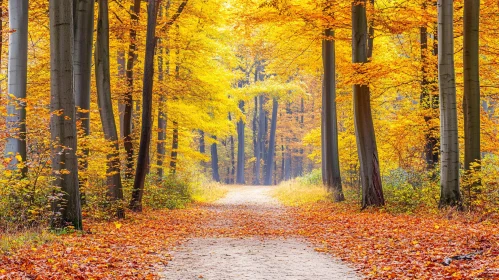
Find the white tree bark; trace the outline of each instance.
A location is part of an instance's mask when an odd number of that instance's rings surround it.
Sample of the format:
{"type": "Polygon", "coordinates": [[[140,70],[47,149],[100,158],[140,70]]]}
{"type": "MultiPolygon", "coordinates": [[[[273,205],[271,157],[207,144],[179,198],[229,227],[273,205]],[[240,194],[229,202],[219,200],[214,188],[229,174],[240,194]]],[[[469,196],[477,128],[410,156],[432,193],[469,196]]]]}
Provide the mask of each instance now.
{"type": "Polygon", "coordinates": [[[453,0],[438,0],[438,67],[440,97],[441,135],[440,143],[441,149],[441,189],[440,206],[458,206],[461,200],[459,186],[459,158],[458,135],[458,124],[457,115],[454,58],[453,9],[453,0]]]}
{"type": "MultiPolygon", "coordinates": [[[[27,83],[27,68],[28,36],[28,0],[9,0],[9,25],[11,32],[9,38],[8,82],[8,96],[9,104],[7,107],[7,115],[6,126],[11,135],[6,144],[5,153],[7,157],[12,157],[10,164],[11,168],[15,169],[19,161],[14,157],[19,154],[24,162],[26,159],[26,106],[25,102],[27,83]],[[13,94],[13,98],[9,97],[13,94]]],[[[26,169],[22,172],[25,173],[26,169]]]]}
{"type": "Polygon", "coordinates": [[[63,199],[53,204],[55,213],[60,214],[60,218],[53,220],[52,227],[59,227],[71,224],[77,229],[82,229],[81,205],[78,181],[78,162],[76,154],[77,144],[75,101],[74,95],[73,72],[73,2],[66,0],[50,0],[49,4],[50,24],[50,46],[51,68],[51,121],[50,125],[52,145],[52,168],[56,179],[53,184],[61,189],[63,199]]]}

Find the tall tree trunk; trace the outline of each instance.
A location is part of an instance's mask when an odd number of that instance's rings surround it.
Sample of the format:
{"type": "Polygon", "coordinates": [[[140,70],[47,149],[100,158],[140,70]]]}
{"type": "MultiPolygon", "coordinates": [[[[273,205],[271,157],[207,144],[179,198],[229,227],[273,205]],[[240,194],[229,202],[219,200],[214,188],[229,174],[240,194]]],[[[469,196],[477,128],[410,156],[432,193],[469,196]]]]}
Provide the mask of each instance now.
{"type": "MultiPolygon", "coordinates": [[[[167,117],[165,109],[166,101],[165,92],[159,93],[158,116],[157,124],[158,128],[157,141],[157,175],[159,180],[162,180],[164,173],[164,168],[163,166],[166,153],[166,147],[165,143],[166,139],[167,117]]],[[[164,74],[169,75],[169,66],[170,52],[169,47],[164,47],[163,43],[163,39],[158,39],[159,48],[158,65],[158,80],[161,84],[164,80],[164,74]]],[[[164,7],[160,6],[160,19],[164,18],[163,17],[163,8],[164,7]]],[[[168,15],[169,1],[168,1],[166,9],[166,15],[168,15]]],[[[166,41],[169,41],[168,33],[166,33],[165,38],[166,41]]]]}
{"type": "Polygon", "coordinates": [[[71,223],[75,229],[82,229],[81,202],[78,181],[78,160],[76,155],[77,143],[76,118],[73,79],[73,2],[65,0],[49,0],[50,28],[51,85],[51,138],[53,147],[51,153],[53,172],[56,178],[53,186],[60,187],[63,199],[53,203],[53,209],[55,217],[52,221],[52,227],[63,227],[71,223]]]}
{"type": "Polygon", "coordinates": [[[136,59],[137,43],[136,45],[137,37],[137,33],[136,29],[138,25],[138,21],[140,12],[140,6],[141,0],[134,0],[134,4],[131,7],[131,27],[129,32],[130,34],[130,41],[128,53],[126,73],[127,81],[127,91],[123,100],[124,104],[123,127],[124,147],[127,155],[126,160],[125,178],[129,179],[133,179],[133,173],[134,161],[133,159],[134,155],[132,139],[133,106],[134,76],[134,66],[136,59]]]}
{"type": "MultiPolygon", "coordinates": [[[[158,106],[158,128],[157,155],[157,171],[158,179],[160,180],[163,178],[164,174],[163,164],[166,153],[165,143],[166,139],[167,117],[165,110],[166,100],[164,93],[160,93],[160,98],[158,106]]],[[[160,49],[158,61],[158,68],[159,76],[158,78],[159,82],[163,82],[164,78],[163,61],[163,47],[160,42],[160,49]]],[[[166,74],[169,75],[169,49],[167,48],[165,53],[166,59],[166,74]]]]}
{"type": "Polygon", "coordinates": [[[156,42],[156,35],[155,37],[158,11],[160,0],[148,0],[148,16],[146,42],[146,50],[144,66],[143,88],[142,103],[142,123],[140,143],[135,176],[134,184],[132,192],[132,198],[130,203],[130,207],[133,211],[140,212],[142,211],[142,199],[148,163],[150,144],[152,133],[152,98],[154,75],[154,58],[156,42]]]}
{"type": "MultiPolygon", "coordinates": [[[[97,97],[101,120],[105,139],[111,142],[112,152],[107,155],[107,177],[108,195],[112,201],[118,201],[123,199],[123,195],[121,177],[118,136],[113,109],[111,95],[110,77],[109,44],[109,5],[108,0],[99,0],[96,49],[95,54],[95,72],[97,87],[97,97]]],[[[120,207],[117,212],[117,218],[124,218],[124,211],[120,207]]]]}
{"type": "Polygon", "coordinates": [[[480,90],[479,67],[479,20],[480,0],[464,0],[464,48],[463,52],[464,66],[464,96],[463,101],[464,123],[464,143],[465,147],[464,164],[467,171],[472,170],[472,163],[479,163],[481,158],[480,151],[480,90]]]}
{"type": "MultiPolygon", "coordinates": [[[[7,140],[5,151],[6,156],[11,158],[8,168],[16,169],[18,164],[17,155],[21,157],[22,162],[26,162],[26,103],[27,71],[28,33],[28,0],[9,0],[9,26],[11,31],[9,38],[8,82],[8,93],[14,95],[12,99],[8,94],[9,104],[7,107],[7,112],[6,125],[11,135],[7,140]]],[[[22,175],[26,177],[27,167],[22,168],[22,175]]]]}
{"type": "MultiPolygon", "coordinates": [[[[244,175],[245,167],[245,150],[244,152],[245,146],[245,124],[243,120],[242,119],[237,122],[238,143],[237,156],[236,184],[245,184],[245,173],[244,175]]],[[[244,112],[244,101],[240,101],[239,104],[239,108],[243,114],[244,112]]]]}
{"type": "Polygon", "coordinates": [[[440,92],[441,138],[440,144],[441,148],[441,188],[440,207],[451,206],[460,206],[461,200],[459,181],[459,158],[458,135],[458,127],[456,103],[456,93],[454,59],[453,4],[453,0],[438,0],[438,38],[439,86],[440,92]]]}
{"type": "Polygon", "coordinates": [[[217,138],[216,136],[212,136],[215,141],[211,146],[211,156],[212,174],[213,181],[220,182],[219,168],[218,161],[218,155],[217,144],[216,142],[217,138]]]}
{"type": "MultiPolygon", "coordinates": [[[[86,137],[90,134],[90,116],[89,112],[90,108],[91,76],[93,39],[94,25],[94,0],[76,0],[75,2],[78,6],[74,7],[77,14],[74,16],[76,17],[74,31],[75,29],[74,62],[75,101],[79,109],[77,112],[77,120],[81,122],[81,126],[86,137]]],[[[88,156],[88,149],[83,152],[88,156]]]]}
{"type": "Polygon", "coordinates": [[[267,160],[265,176],[264,184],[267,185],[272,185],[273,172],[274,168],[275,161],[274,160],[275,151],[276,133],[277,121],[278,101],[274,97],[273,101],[272,118],[271,123],[269,143],[268,151],[267,156],[267,160]]]}
{"type": "MultiPolygon", "coordinates": [[[[362,187],[362,207],[363,209],[369,206],[380,206],[385,204],[384,199],[381,180],[376,142],[370,100],[370,90],[368,84],[355,84],[353,88],[355,129],[360,167],[360,171],[362,187]]],[[[352,50],[353,54],[352,57],[353,63],[361,64],[368,62],[368,54],[372,52],[372,44],[368,43],[369,39],[367,22],[366,7],[366,0],[352,2],[352,37],[353,43],[352,50]]]]}
{"type": "Polygon", "coordinates": [[[323,137],[323,142],[322,151],[325,162],[323,166],[325,168],[324,172],[323,183],[329,191],[333,193],[336,201],[343,201],[344,197],[342,189],[339,160],[338,143],[338,132],[336,106],[336,91],[335,58],[335,50],[334,31],[330,29],[325,29],[325,38],[323,42],[324,83],[323,88],[322,107],[323,137]]]}

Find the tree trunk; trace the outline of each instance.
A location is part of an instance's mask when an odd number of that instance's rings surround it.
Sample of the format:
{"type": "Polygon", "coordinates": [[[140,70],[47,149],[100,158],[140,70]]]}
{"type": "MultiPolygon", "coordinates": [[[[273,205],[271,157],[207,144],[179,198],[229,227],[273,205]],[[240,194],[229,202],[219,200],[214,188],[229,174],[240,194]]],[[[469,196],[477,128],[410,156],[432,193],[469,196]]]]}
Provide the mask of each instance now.
{"type": "MultiPolygon", "coordinates": [[[[362,187],[362,207],[363,209],[369,206],[380,206],[385,204],[384,199],[381,180],[377,148],[376,144],[370,100],[370,90],[368,84],[355,84],[353,88],[355,129],[360,167],[360,172],[362,187]]],[[[353,44],[352,49],[353,53],[352,57],[353,63],[361,64],[368,62],[368,54],[372,52],[372,45],[368,44],[369,37],[367,33],[368,29],[367,23],[366,6],[366,0],[352,2],[352,36],[353,44]]]]}
{"type": "Polygon", "coordinates": [[[323,42],[323,53],[324,73],[322,107],[323,136],[322,157],[325,161],[323,175],[323,183],[329,191],[333,193],[336,201],[343,201],[344,197],[342,189],[339,160],[338,143],[338,132],[336,106],[336,91],[335,58],[335,50],[334,31],[330,29],[325,29],[325,38],[323,42]]]}
{"type": "Polygon", "coordinates": [[[123,99],[124,104],[123,125],[124,147],[127,155],[126,160],[125,178],[129,179],[133,179],[133,172],[134,162],[133,157],[134,155],[132,139],[133,106],[134,76],[134,65],[137,55],[136,56],[137,47],[136,43],[137,39],[137,33],[136,28],[137,28],[140,10],[140,6],[141,0],[134,0],[134,4],[131,8],[131,16],[130,41],[128,55],[126,72],[127,82],[127,91],[123,99]]]}
{"type": "Polygon", "coordinates": [[[212,174],[213,181],[220,182],[219,168],[218,161],[218,153],[216,140],[217,140],[216,136],[212,136],[215,141],[211,146],[211,156],[212,174]]]}
{"type": "Polygon", "coordinates": [[[459,181],[459,157],[458,134],[458,127],[456,103],[456,93],[454,59],[453,8],[453,0],[438,0],[438,64],[440,98],[441,134],[440,147],[441,145],[441,188],[440,207],[451,206],[460,206],[461,200],[459,181]]]}
{"type": "MultiPolygon", "coordinates": [[[[163,165],[166,152],[165,144],[166,138],[167,120],[167,116],[165,111],[166,99],[164,95],[166,93],[160,93],[160,96],[158,112],[158,130],[157,153],[157,171],[158,179],[162,180],[164,173],[163,165]]],[[[159,75],[158,79],[160,83],[164,80],[163,59],[163,47],[160,42],[160,49],[158,63],[158,69],[159,75]]],[[[166,73],[168,76],[169,70],[169,49],[167,48],[165,53],[166,59],[166,73]]]]}
{"type": "MultiPolygon", "coordinates": [[[[230,146],[230,178],[229,182],[230,184],[234,184],[235,180],[235,171],[236,167],[235,158],[235,151],[234,138],[231,134],[229,138],[230,146]]],[[[232,119],[230,112],[228,116],[230,122],[232,119]]]]}
{"type": "MultiPolygon", "coordinates": [[[[28,8],[29,10],[28,0],[9,0],[9,27],[13,32],[10,33],[9,40],[8,80],[8,93],[14,96],[13,98],[8,97],[9,102],[7,108],[6,126],[11,136],[7,140],[5,147],[5,152],[6,156],[11,158],[8,168],[16,169],[19,162],[15,156],[20,155],[22,162],[26,162],[26,103],[27,71],[28,35],[28,8]]],[[[26,176],[27,170],[27,166],[22,169],[22,177],[26,176]]]]}
{"type": "Polygon", "coordinates": [[[68,224],[72,224],[75,229],[82,229],[81,205],[78,181],[78,160],[76,155],[77,143],[76,118],[73,79],[73,2],[65,0],[50,0],[49,5],[50,27],[51,86],[51,132],[52,148],[51,155],[53,172],[56,178],[53,184],[61,189],[61,199],[53,203],[54,218],[51,223],[53,227],[64,227],[68,224]]]}
{"type": "Polygon", "coordinates": [[[480,152],[480,90],[479,67],[479,20],[480,0],[464,0],[464,48],[463,52],[464,66],[464,95],[463,102],[465,146],[464,165],[467,171],[472,170],[472,163],[479,163],[481,157],[480,152]]]}
{"type": "Polygon", "coordinates": [[[268,151],[267,156],[267,160],[265,176],[264,184],[267,185],[272,185],[273,172],[274,168],[275,161],[274,160],[275,151],[276,133],[277,121],[278,101],[274,97],[273,101],[272,118],[271,122],[270,135],[268,151]]]}
{"type": "MultiPolygon", "coordinates": [[[[158,116],[157,125],[158,126],[157,141],[157,175],[159,180],[162,180],[164,175],[164,168],[163,166],[166,153],[166,147],[165,143],[166,139],[167,117],[165,109],[166,101],[165,92],[159,92],[158,116]]],[[[164,47],[163,43],[163,39],[158,39],[159,50],[158,63],[158,80],[161,84],[164,80],[164,74],[169,75],[169,66],[170,52],[169,47],[164,47]]],[[[163,17],[163,9],[164,8],[160,7],[160,19],[164,18],[163,17]]],[[[165,40],[169,41],[168,32],[165,36],[165,40]]],[[[167,5],[166,14],[168,15],[169,4],[167,5]]]]}
{"type": "MultiPolygon", "coordinates": [[[[109,5],[108,0],[99,0],[99,4],[97,30],[97,36],[95,56],[95,72],[97,88],[97,97],[101,120],[105,139],[111,143],[112,152],[107,155],[107,177],[108,195],[112,201],[118,201],[123,199],[120,165],[118,136],[113,109],[111,97],[109,49],[109,5]]],[[[123,209],[119,208],[117,214],[117,218],[124,218],[124,213],[123,209]]]]}
{"type": "Polygon", "coordinates": [[[178,151],[179,145],[178,140],[179,142],[179,125],[177,121],[173,121],[172,124],[173,128],[172,143],[171,157],[170,166],[170,173],[174,175],[176,172],[178,156],[178,151]]]}
{"type": "Polygon", "coordinates": [[[137,161],[137,165],[132,193],[132,198],[130,203],[130,207],[133,211],[140,212],[142,211],[142,199],[148,163],[150,144],[152,133],[152,98],[154,75],[154,58],[156,42],[156,36],[155,36],[157,20],[158,8],[160,0],[148,0],[148,16],[146,42],[146,50],[144,66],[143,88],[142,103],[142,124],[139,151],[137,161]]]}
{"type": "MultiPolygon", "coordinates": [[[[238,143],[237,156],[236,184],[245,184],[245,173],[244,175],[245,167],[245,150],[244,152],[245,146],[245,124],[243,120],[242,119],[237,122],[238,143]]],[[[239,104],[239,108],[243,114],[244,112],[244,101],[240,101],[239,104]]]]}
{"type": "MultiPolygon", "coordinates": [[[[426,170],[433,170],[438,162],[438,156],[439,154],[437,148],[438,141],[435,136],[436,132],[434,127],[432,125],[432,120],[435,115],[434,111],[437,109],[436,98],[433,93],[435,81],[430,81],[429,72],[429,67],[431,67],[428,62],[428,42],[427,27],[423,25],[420,29],[421,55],[421,69],[422,75],[421,86],[420,105],[424,112],[424,119],[427,126],[427,131],[425,131],[425,135],[424,152],[423,156],[426,163],[426,170]]],[[[426,9],[426,3],[423,4],[423,9],[426,9]]]]}
{"type": "MultiPolygon", "coordinates": [[[[76,106],[80,109],[77,112],[77,120],[81,122],[81,126],[85,136],[88,136],[90,132],[90,116],[89,112],[90,108],[91,76],[93,39],[94,25],[94,0],[78,0],[74,1],[79,5],[75,7],[76,14],[75,26],[74,65],[75,97],[76,106]]],[[[88,149],[83,152],[88,156],[88,149]]]]}

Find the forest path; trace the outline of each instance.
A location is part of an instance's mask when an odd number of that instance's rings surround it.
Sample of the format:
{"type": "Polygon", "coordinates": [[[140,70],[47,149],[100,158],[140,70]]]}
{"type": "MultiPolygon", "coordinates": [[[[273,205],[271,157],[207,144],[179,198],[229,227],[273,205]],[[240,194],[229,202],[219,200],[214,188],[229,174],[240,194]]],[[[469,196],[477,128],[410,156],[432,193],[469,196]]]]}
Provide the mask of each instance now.
{"type": "Polygon", "coordinates": [[[288,214],[285,207],[271,196],[272,187],[256,186],[244,186],[242,187],[231,187],[226,197],[213,204],[205,206],[206,210],[211,212],[213,218],[210,223],[201,225],[199,231],[187,242],[173,251],[171,260],[161,275],[162,279],[206,279],[213,280],[252,279],[256,280],[265,279],[312,279],[316,280],[327,279],[360,279],[353,269],[328,255],[316,252],[310,244],[296,234],[297,229],[293,219],[288,214]]]}

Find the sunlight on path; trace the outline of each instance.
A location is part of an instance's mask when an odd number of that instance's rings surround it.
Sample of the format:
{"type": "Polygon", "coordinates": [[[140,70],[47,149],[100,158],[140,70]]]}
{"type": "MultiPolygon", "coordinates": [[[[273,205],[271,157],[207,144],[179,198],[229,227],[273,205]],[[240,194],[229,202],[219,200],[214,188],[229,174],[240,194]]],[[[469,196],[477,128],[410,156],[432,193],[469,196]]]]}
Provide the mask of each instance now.
{"type": "MultiPolygon", "coordinates": [[[[312,279],[316,280],[327,279],[361,279],[355,273],[353,269],[328,255],[316,252],[306,241],[294,236],[274,237],[256,235],[252,236],[236,238],[228,237],[219,237],[193,238],[171,254],[173,258],[162,274],[162,279],[208,279],[212,280],[235,279],[284,279],[301,280],[312,279]]],[[[265,216],[268,220],[269,226],[286,227],[293,227],[292,224],[282,222],[279,218],[286,210],[270,194],[273,187],[251,186],[231,188],[226,197],[216,202],[213,207],[224,207],[217,211],[231,212],[237,212],[237,208],[241,207],[257,216],[265,216]]],[[[236,227],[231,221],[221,221],[219,217],[228,217],[221,215],[212,221],[213,225],[206,225],[207,228],[224,225],[230,228],[236,227]]]]}

